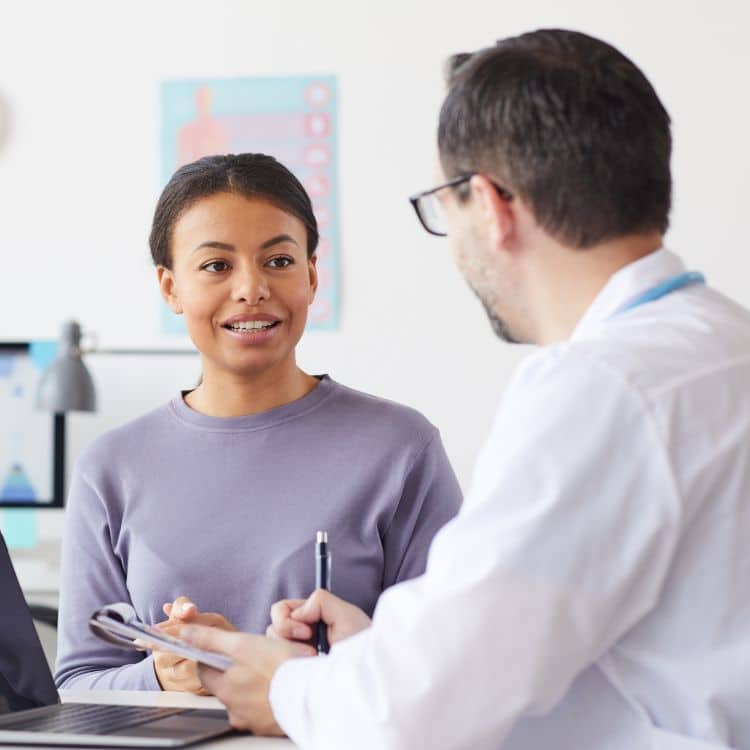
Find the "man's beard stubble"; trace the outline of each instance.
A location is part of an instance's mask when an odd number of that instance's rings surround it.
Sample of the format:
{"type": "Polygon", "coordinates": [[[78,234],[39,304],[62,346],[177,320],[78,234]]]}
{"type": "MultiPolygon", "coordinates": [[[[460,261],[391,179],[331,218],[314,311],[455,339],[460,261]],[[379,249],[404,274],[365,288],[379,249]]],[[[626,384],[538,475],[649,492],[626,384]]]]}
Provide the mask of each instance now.
{"type": "Polygon", "coordinates": [[[492,303],[491,295],[483,296],[469,279],[488,279],[488,273],[478,254],[463,252],[459,250],[457,254],[460,259],[458,266],[467,284],[484,308],[495,335],[507,343],[520,344],[525,342],[513,333],[506,321],[497,314],[492,303]]]}
{"type": "Polygon", "coordinates": [[[495,311],[490,303],[483,298],[473,285],[469,285],[472,290],[483,306],[494,333],[502,340],[508,343],[519,344],[524,343],[512,333],[508,325],[495,311]]]}
{"type": "Polygon", "coordinates": [[[501,339],[506,342],[514,344],[524,343],[512,333],[506,322],[495,313],[487,304],[483,302],[484,306],[492,328],[495,334],[501,339]]]}

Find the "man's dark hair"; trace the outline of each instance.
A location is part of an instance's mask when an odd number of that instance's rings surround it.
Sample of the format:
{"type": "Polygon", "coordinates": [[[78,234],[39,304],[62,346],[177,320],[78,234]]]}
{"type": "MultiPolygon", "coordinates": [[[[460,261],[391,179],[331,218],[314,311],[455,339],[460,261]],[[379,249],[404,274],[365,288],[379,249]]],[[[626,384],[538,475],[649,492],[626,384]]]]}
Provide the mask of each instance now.
{"type": "Polygon", "coordinates": [[[251,199],[258,198],[265,200],[299,219],[305,225],[307,236],[307,256],[312,257],[318,245],[318,230],[310,199],[302,184],[289,170],[270,155],[246,153],[208,156],[186,165],[176,171],[162,192],[156,207],[149,239],[152,258],[155,264],[171,268],[172,259],[170,249],[171,238],[175,223],[184,211],[200,199],[219,193],[236,193],[251,199]]]}
{"type": "Polygon", "coordinates": [[[541,30],[502,40],[474,54],[455,55],[448,63],[448,92],[440,114],[437,144],[446,178],[479,171],[526,201],[538,222],[550,234],[571,247],[586,248],[612,238],[653,231],[664,233],[668,226],[671,197],[670,155],[671,151],[670,118],[649,81],[631,61],[611,45],[581,33],[563,30],[541,30]]]}

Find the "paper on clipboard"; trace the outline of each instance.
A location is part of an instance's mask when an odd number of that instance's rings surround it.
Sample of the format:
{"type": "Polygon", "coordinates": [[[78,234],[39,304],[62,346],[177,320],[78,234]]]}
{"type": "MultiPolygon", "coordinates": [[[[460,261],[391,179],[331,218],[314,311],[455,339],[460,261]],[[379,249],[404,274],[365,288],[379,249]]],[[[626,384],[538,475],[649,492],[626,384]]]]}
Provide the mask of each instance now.
{"type": "Polygon", "coordinates": [[[89,627],[95,635],[108,643],[128,650],[143,650],[142,645],[153,646],[206,665],[224,672],[233,664],[230,658],[221,654],[198,649],[183,641],[167,634],[155,627],[138,621],[131,605],[124,603],[118,603],[106,606],[94,612],[89,621],[89,627]]]}

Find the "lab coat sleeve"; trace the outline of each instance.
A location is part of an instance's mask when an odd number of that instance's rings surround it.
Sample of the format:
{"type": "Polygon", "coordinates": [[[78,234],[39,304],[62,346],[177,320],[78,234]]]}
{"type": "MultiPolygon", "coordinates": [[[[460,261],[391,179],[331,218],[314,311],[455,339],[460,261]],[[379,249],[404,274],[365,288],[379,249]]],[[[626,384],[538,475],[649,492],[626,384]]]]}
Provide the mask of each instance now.
{"type": "Polygon", "coordinates": [[[498,748],[518,720],[546,712],[562,698],[573,680],[654,606],[672,558],[680,524],[679,498],[664,443],[643,395],[609,367],[595,360],[564,355],[532,359],[508,390],[477,466],[473,490],[460,512],[434,539],[424,576],[396,585],[381,596],[370,629],[335,646],[327,657],[289,661],[278,670],[271,685],[271,703],[279,724],[302,748],[498,748]]]}
{"type": "Polygon", "coordinates": [[[107,645],[90,631],[88,621],[93,612],[107,604],[130,601],[123,566],[113,550],[109,515],[101,492],[92,485],[79,463],[73,475],[67,503],[61,573],[60,608],[58,635],[58,653],[54,680],[59,688],[94,689],[161,690],[155,674],[152,656],[107,645]]]}

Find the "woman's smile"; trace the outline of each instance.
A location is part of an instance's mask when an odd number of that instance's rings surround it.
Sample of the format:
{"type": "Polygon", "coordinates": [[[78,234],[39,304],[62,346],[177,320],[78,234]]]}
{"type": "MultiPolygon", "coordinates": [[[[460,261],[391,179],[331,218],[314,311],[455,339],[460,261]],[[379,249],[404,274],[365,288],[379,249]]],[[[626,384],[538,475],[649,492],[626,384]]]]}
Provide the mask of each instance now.
{"type": "Polygon", "coordinates": [[[257,315],[241,315],[235,316],[221,324],[221,328],[229,333],[232,339],[243,344],[258,345],[272,340],[283,323],[281,319],[270,315],[259,314],[257,315]]]}

